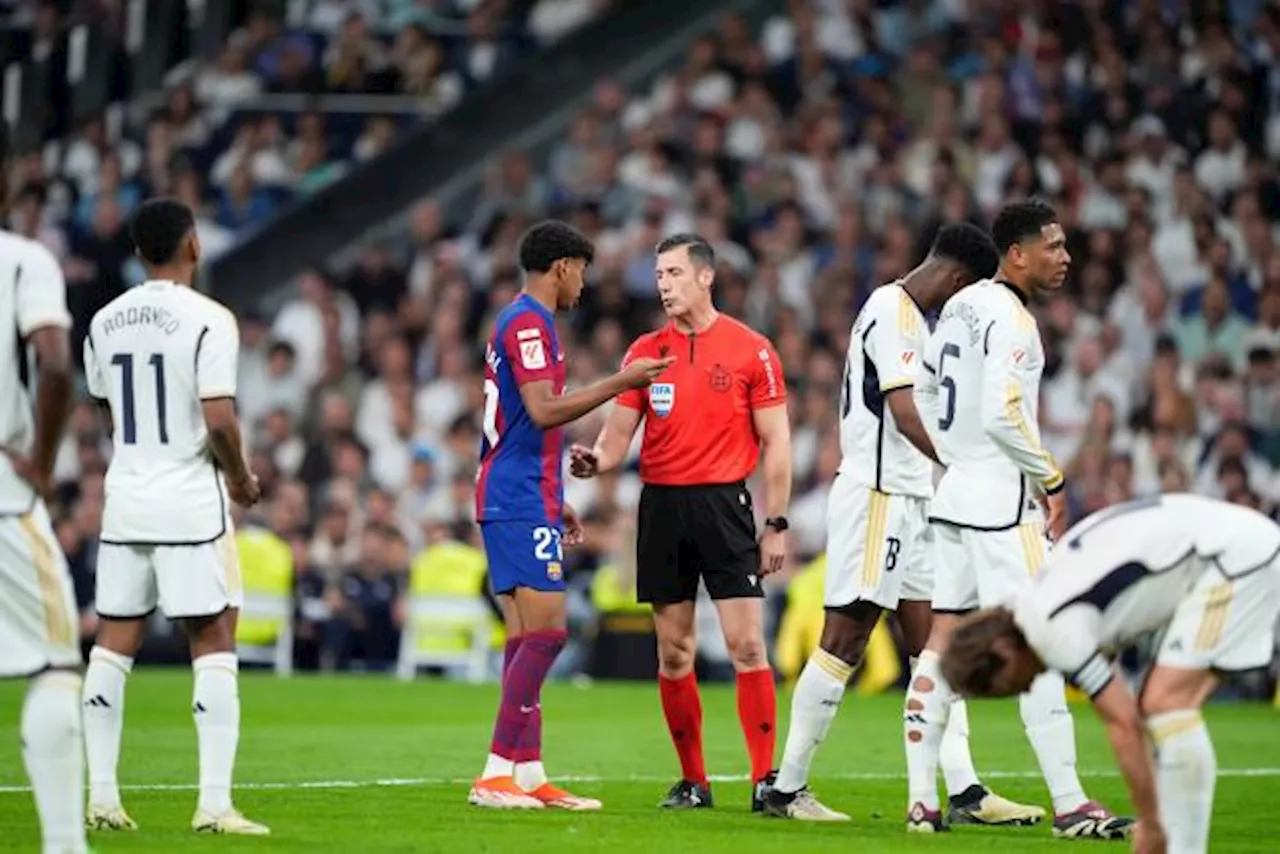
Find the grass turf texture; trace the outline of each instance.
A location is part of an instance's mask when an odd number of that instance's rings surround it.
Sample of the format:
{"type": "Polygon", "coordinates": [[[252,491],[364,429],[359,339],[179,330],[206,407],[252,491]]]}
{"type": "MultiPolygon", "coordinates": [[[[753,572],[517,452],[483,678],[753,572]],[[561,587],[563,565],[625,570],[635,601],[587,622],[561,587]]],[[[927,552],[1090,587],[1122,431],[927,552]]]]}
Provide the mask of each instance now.
{"type": "MultiPolygon", "coordinates": [[[[679,773],[652,684],[552,685],[545,691],[545,756],[554,780],[585,776],[572,790],[604,799],[604,813],[577,815],[552,810],[518,814],[476,809],[465,804],[468,785],[486,755],[497,695],[496,685],[473,687],[425,679],[409,684],[368,677],[301,677],[286,681],[259,674],[242,675],[243,730],[238,761],[236,802],[246,815],[273,827],[268,839],[197,837],[187,829],[195,804],[196,746],[189,706],[191,674],[143,668],[129,682],[121,779],[126,807],[141,827],[140,832],[90,835],[96,852],[214,850],[304,852],[555,852],[744,854],[757,851],[913,851],[1050,850],[1072,845],[1126,852],[1127,844],[1055,841],[1046,825],[1017,829],[959,828],[942,838],[904,834],[905,793],[899,696],[849,697],[815,764],[813,786],[823,801],[854,816],[851,824],[818,825],[767,819],[750,813],[746,755],[730,686],[704,686],[705,740],[709,773],[739,777],[713,783],[716,809],[675,815],[654,808],[679,773]]],[[[1214,852],[1275,850],[1259,818],[1268,814],[1280,789],[1280,731],[1275,710],[1261,705],[1220,705],[1207,713],[1222,773],[1218,782],[1212,844],[1214,852]]],[[[1048,806],[1048,798],[1020,724],[1016,701],[972,704],[972,743],[979,768],[1002,794],[1048,806]]],[[[0,740],[0,851],[38,851],[33,805],[23,776],[17,734],[23,683],[0,683],[0,721],[8,734],[0,740]]],[[[1080,764],[1089,794],[1121,810],[1129,807],[1092,710],[1075,706],[1080,764]]],[[[779,759],[790,694],[780,694],[779,759]]]]}

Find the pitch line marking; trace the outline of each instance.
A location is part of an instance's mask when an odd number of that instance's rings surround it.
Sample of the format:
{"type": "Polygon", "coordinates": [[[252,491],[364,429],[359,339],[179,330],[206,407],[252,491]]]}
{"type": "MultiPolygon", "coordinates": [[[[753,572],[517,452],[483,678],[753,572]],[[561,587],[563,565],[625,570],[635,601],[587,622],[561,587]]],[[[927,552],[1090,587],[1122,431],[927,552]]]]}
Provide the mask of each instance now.
{"type": "MultiPolygon", "coordinates": [[[[234,790],[281,791],[446,786],[460,786],[474,783],[474,777],[415,777],[411,778],[388,778],[365,780],[329,780],[278,782],[247,782],[234,784],[234,790]]],[[[670,776],[644,775],[621,776],[577,775],[559,775],[555,780],[570,783],[597,783],[620,782],[670,783],[670,776]]],[[[905,781],[907,774],[900,772],[853,772],[849,773],[815,775],[819,779],[851,781],[905,781]]],[[[1218,769],[1216,776],[1226,778],[1259,778],[1280,777],[1280,766],[1254,768],[1218,769]]],[[[196,791],[197,784],[156,784],[121,784],[120,789],[126,791],[196,791]]],[[[1039,779],[1042,775],[1037,771],[986,771],[981,776],[985,779],[1039,779]]],[[[1084,778],[1116,778],[1121,775],[1116,770],[1084,770],[1077,773],[1084,778]]],[[[711,782],[749,782],[748,775],[710,775],[711,782]]],[[[31,791],[29,786],[0,785],[0,794],[25,794],[31,791]]]]}

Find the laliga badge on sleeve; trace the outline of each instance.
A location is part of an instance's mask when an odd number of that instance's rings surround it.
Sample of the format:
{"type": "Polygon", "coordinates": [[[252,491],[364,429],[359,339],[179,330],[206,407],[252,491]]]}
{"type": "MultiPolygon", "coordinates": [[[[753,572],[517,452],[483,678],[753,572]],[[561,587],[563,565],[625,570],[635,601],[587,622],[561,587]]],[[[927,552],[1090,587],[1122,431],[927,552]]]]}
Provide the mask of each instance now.
{"type": "Polygon", "coordinates": [[[666,417],[672,410],[674,405],[675,387],[673,383],[654,383],[649,386],[650,407],[659,416],[666,417]]]}

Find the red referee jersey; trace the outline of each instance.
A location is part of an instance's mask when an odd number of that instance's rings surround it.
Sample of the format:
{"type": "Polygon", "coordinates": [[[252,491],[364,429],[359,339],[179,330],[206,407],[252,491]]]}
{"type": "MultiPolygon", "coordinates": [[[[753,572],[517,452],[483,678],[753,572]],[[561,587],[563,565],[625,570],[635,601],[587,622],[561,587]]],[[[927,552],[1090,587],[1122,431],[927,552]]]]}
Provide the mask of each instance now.
{"type": "Polygon", "coordinates": [[[674,355],[675,361],[648,389],[630,390],[615,398],[618,404],[639,410],[644,417],[640,472],[643,483],[657,485],[704,485],[733,483],[748,478],[757,465],[760,448],[752,417],[754,411],[786,404],[786,386],[778,355],[767,338],[734,319],[720,314],[710,327],[700,333],[689,334],[679,330],[671,323],[634,341],[623,361],[624,365],[640,357],[661,358],[674,355]]]}

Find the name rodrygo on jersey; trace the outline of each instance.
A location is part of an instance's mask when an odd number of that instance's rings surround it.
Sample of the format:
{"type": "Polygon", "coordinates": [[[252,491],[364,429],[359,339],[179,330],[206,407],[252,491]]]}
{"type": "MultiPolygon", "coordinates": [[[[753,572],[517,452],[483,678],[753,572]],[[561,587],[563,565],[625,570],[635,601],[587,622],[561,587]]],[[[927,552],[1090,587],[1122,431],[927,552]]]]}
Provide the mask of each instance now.
{"type": "Polygon", "coordinates": [[[89,394],[108,403],[113,423],[113,455],[106,475],[102,541],[121,544],[196,544],[217,540],[229,526],[229,505],[223,480],[209,451],[201,401],[235,396],[239,340],[237,321],[225,307],[187,287],[165,281],[149,281],[116,298],[94,316],[83,348],[89,394]]]}

